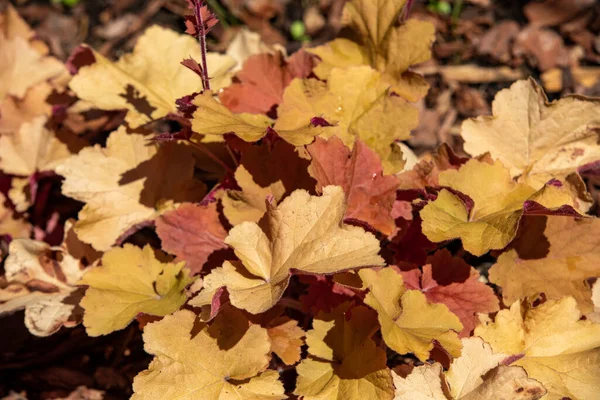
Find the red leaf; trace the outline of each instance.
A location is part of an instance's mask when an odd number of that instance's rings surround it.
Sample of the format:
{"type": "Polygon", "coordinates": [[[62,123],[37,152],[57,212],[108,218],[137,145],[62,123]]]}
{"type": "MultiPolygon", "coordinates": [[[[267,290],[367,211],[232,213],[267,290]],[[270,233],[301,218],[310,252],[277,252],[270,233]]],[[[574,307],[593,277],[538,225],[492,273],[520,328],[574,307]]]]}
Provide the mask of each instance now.
{"type": "Polygon", "coordinates": [[[162,242],[162,249],[177,256],[177,260],[185,260],[192,275],[199,273],[210,254],[219,249],[228,248],[223,241],[227,234],[219,220],[216,203],[212,203],[205,206],[196,205],[191,203],[184,203],[177,209],[164,214],[157,219],[156,224],[157,233],[162,242]]]}
{"type": "Polygon", "coordinates": [[[327,141],[319,138],[307,148],[313,159],[308,172],[318,181],[317,190],[319,191],[326,185],[338,185],[344,189],[348,205],[345,216],[348,219],[354,219],[365,222],[374,228],[388,235],[394,231],[395,223],[391,213],[396,197],[396,190],[399,182],[395,176],[383,176],[383,170],[379,156],[358,139],[351,152],[338,137],[332,137],[327,141]]]}
{"type": "Polygon", "coordinates": [[[243,68],[236,76],[237,82],[224,89],[219,96],[223,104],[236,114],[245,112],[266,114],[276,105],[281,103],[284,90],[293,78],[306,78],[311,72],[314,65],[314,56],[300,50],[286,61],[281,53],[269,54],[260,54],[249,57],[244,64],[243,68]]]}
{"type": "Polygon", "coordinates": [[[428,260],[436,262],[435,267],[430,264],[425,265],[422,272],[417,269],[409,271],[400,271],[408,289],[418,290],[422,291],[430,302],[445,304],[452,312],[458,316],[464,327],[460,333],[460,337],[468,337],[471,331],[475,328],[477,321],[476,313],[491,313],[499,310],[499,301],[491,288],[482,282],[478,281],[479,273],[468,265],[461,259],[451,257],[447,250],[441,250],[428,260]],[[437,275],[441,276],[437,279],[448,284],[442,285],[433,278],[437,275]],[[439,260],[449,260],[448,264],[440,264],[439,260]],[[463,280],[461,283],[452,280],[463,280]],[[465,266],[467,274],[465,280],[465,266]]]}

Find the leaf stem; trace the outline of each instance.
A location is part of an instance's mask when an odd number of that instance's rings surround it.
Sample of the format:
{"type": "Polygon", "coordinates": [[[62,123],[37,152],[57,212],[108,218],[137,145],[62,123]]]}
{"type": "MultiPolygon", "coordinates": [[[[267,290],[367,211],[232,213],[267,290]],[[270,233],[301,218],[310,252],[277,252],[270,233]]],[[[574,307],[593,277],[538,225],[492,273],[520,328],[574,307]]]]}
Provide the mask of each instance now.
{"type": "Polygon", "coordinates": [[[210,85],[208,72],[207,67],[207,60],[206,56],[207,52],[206,41],[206,33],[205,24],[202,16],[201,9],[203,4],[203,0],[196,0],[194,9],[198,32],[198,39],[200,43],[201,50],[202,74],[203,75],[202,80],[204,90],[210,90],[210,85]]]}

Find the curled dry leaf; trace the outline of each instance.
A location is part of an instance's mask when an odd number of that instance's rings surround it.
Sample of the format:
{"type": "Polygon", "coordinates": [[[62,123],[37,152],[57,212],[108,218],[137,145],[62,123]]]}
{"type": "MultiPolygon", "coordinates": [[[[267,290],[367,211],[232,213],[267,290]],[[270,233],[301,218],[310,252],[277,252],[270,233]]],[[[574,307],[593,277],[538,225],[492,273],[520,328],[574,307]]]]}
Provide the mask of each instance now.
{"type": "Polygon", "coordinates": [[[600,146],[597,139],[600,128],[600,100],[578,96],[568,96],[553,102],[548,101],[542,89],[533,79],[515,82],[510,88],[499,91],[493,103],[493,116],[489,117],[485,116],[465,121],[462,126],[461,134],[465,141],[464,149],[473,156],[488,152],[510,169],[511,176],[516,177],[537,189],[541,188],[547,181],[554,178],[562,180],[568,175],[576,171],[578,167],[600,159],[600,146]]]}
{"type": "MultiPolygon", "coordinates": [[[[197,60],[201,59],[200,48],[196,40],[192,36],[178,34],[168,29],[157,26],[152,26],[146,30],[139,40],[133,52],[124,56],[116,62],[112,62],[94,51],[95,63],[81,68],[68,85],[79,98],[90,103],[95,107],[104,110],[129,110],[125,120],[134,128],[163,117],[170,113],[177,113],[176,100],[192,93],[202,91],[202,80],[193,72],[179,63],[190,56],[197,60]]],[[[228,56],[215,53],[208,53],[208,64],[212,78],[211,85],[215,91],[230,83],[229,70],[235,65],[235,61],[228,56]]]]}
{"type": "Polygon", "coordinates": [[[195,314],[187,310],[181,310],[159,321],[146,326],[143,336],[146,352],[156,355],[148,369],[138,374],[134,379],[132,400],[157,400],[161,398],[198,399],[212,400],[227,399],[245,399],[268,400],[285,399],[283,386],[276,371],[265,371],[269,363],[271,347],[267,330],[257,325],[250,325],[241,312],[229,308],[209,326],[198,322],[195,314]],[[233,323],[247,326],[242,332],[223,329],[233,323]]]}
{"type": "Polygon", "coordinates": [[[78,310],[78,304],[81,294],[77,292],[76,283],[80,278],[85,269],[80,262],[60,247],[52,247],[43,242],[27,239],[14,239],[9,246],[9,253],[4,265],[5,275],[0,281],[0,315],[25,309],[25,324],[31,333],[37,336],[48,336],[56,332],[62,327],[73,327],[81,322],[81,314],[78,310]]]}
{"type": "Polygon", "coordinates": [[[399,183],[397,178],[392,175],[384,176],[381,161],[377,155],[359,140],[355,141],[352,151],[337,137],[333,137],[326,141],[318,137],[315,142],[308,147],[308,151],[312,157],[309,172],[317,181],[317,190],[321,191],[323,187],[330,185],[337,185],[343,188],[346,197],[347,207],[345,215],[345,219],[353,219],[365,222],[376,229],[387,235],[391,234],[395,227],[395,222],[391,215],[392,208],[396,197],[396,190],[399,183]]]}
{"type": "Polygon", "coordinates": [[[374,312],[366,307],[360,306],[349,309],[346,303],[338,307],[329,314],[319,314],[313,321],[313,329],[307,332],[308,354],[312,356],[302,361],[297,368],[298,378],[295,394],[307,400],[376,400],[393,398],[393,388],[391,374],[386,365],[386,352],[377,346],[372,337],[378,329],[377,318],[374,312]]]}
{"type": "Polygon", "coordinates": [[[400,273],[389,267],[376,271],[369,269],[362,270],[358,273],[369,291],[364,299],[365,303],[375,309],[377,312],[383,338],[386,344],[398,354],[414,353],[420,360],[427,360],[436,340],[450,355],[457,357],[460,353],[461,345],[457,332],[461,331],[463,327],[458,317],[448,310],[447,305],[428,303],[424,294],[416,290],[407,290],[400,273]]]}
{"type": "Polygon", "coordinates": [[[213,296],[220,287],[227,287],[232,305],[255,314],[268,310],[276,304],[288,285],[292,271],[313,274],[329,274],[348,269],[383,264],[383,260],[379,255],[379,242],[374,236],[361,228],[347,225],[342,222],[345,211],[344,192],[339,186],[324,187],[322,196],[311,196],[304,190],[295,191],[279,205],[268,203],[265,218],[260,223],[244,222],[234,227],[224,241],[234,249],[236,255],[241,261],[241,265],[225,262],[223,266],[212,271],[204,280],[204,290],[189,303],[196,306],[210,304],[213,296]]]}
{"type": "Polygon", "coordinates": [[[207,205],[197,205],[190,203],[184,203],[175,210],[165,213],[156,219],[156,229],[164,250],[177,256],[177,261],[187,261],[187,266],[193,276],[200,273],[210,254],[217,250],[227,247],[223,240],[228,236],[219,219],[216,203],[207,205]]]}
{"type": "Polygon", "coordinates": [[[558,210],[563,206],[574,206],[574,200],[571,194],[565,187],[549,184],[538,190],[524,183],[517,183],[512,180],[509,170],[499,161],[492,164],[472,159],[458,170],[450,170],[439,173],[439,186],[450,188],[469,197],[467,201],[459,195],[444,188],[440,191],[436,200],[426,205],[420,213],[423,220],[423,232],[430,241],[437,242],[458,238],[462,240],[465,249],[475,255],[482,255],[492,249],[502,249],[515,237],[520,219],[524,212],[525,202],[534,202],[544,207],[551,213],[553,209],[558,210]]]}
{"type": "Polygon", "coordinates": [[[104,335],[124,328],[140,313],[161,316],[167,315],[180,308],[187,299],[184,289],[196,279],[189,277],[188,271],[183,268],[186,263],[163,263],[157,259],[152,248],[148,245],[142,249],[126,243],[123,248],[114,248],[102,256],[102,265],[94,267],[87,271],[78,284],[89,286],[80,304],[85,310],[83,322],[89,336],[104,335]]]}
{"type": "Polygon", "coordinates": [[[517,301],[508,309],[499,311],[493,322],[489,320],[475,329],[475,334],[490,344],[495,352],[501,352],[518,358],[512,365],[522,366],[530,377],[540,381],[548,392],[547,399],[557,400],[566,397],[577,399],[594,398],[600,389],[600,325],[590,321],[580,320],[581,314],[573,297],[565,297],[559,300],[551,300],[536,307],[532,307],[526,302],[517,301]]]}

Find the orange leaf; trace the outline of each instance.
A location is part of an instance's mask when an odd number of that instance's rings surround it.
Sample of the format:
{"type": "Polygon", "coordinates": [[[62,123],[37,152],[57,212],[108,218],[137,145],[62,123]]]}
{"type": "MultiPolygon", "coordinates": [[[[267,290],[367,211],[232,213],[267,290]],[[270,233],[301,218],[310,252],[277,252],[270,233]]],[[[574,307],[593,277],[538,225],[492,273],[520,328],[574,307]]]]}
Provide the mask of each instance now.
{"type": "Polygon", "coordinates": [[[164,214],[157,219],[156,224],[157,232],[162,242],[162,248],[166,251],[176,255],[178,260],[185,260],[192,275],[199,273],[212,252],[219,249],[228,248],[224,241],[227,233],[221,224],[215,202],[205,206],[196,205],[191,203],[184,203],[177,209],[164,214]]]}
{"type": "Polygon", "coordinates": [[[346,219],[354,219],[368,223],[369,225],[386,234],[391,234],[395,226],[394,220],[390,214],[396,197],[396,191],[398,184],[398,179],[392,175],[384,176],[380,158],[360,140],[355,141],[353,150],[348,149],[338,137],[332,137],[327,141],[319,138],[307,148],[313,159],[308,171],[318,181],[317,190],[321,191],[324,186],[331,185],[337,185],[343,188],[348,205],[345,216],[346,219]]]}

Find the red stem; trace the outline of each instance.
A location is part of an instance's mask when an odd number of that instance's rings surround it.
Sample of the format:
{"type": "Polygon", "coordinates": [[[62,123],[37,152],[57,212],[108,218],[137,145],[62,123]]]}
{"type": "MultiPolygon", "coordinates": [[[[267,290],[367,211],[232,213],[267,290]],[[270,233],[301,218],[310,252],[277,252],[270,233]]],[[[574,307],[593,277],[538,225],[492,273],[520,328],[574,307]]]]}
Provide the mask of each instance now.
{"type": "Polygon", "coordinates": [[[209,76],[208,75],[206,53],[207,53],[206,42],[206,38],[205,25],[201,14],[201,9],[203,2],[202,0],[195,0],[195,16],[197,24],[198,32],[198,39],[200,43],[201,48],[202,64],[202,75],[203,73],[202,81],[204,90],[210,90],[209,76]]]}

